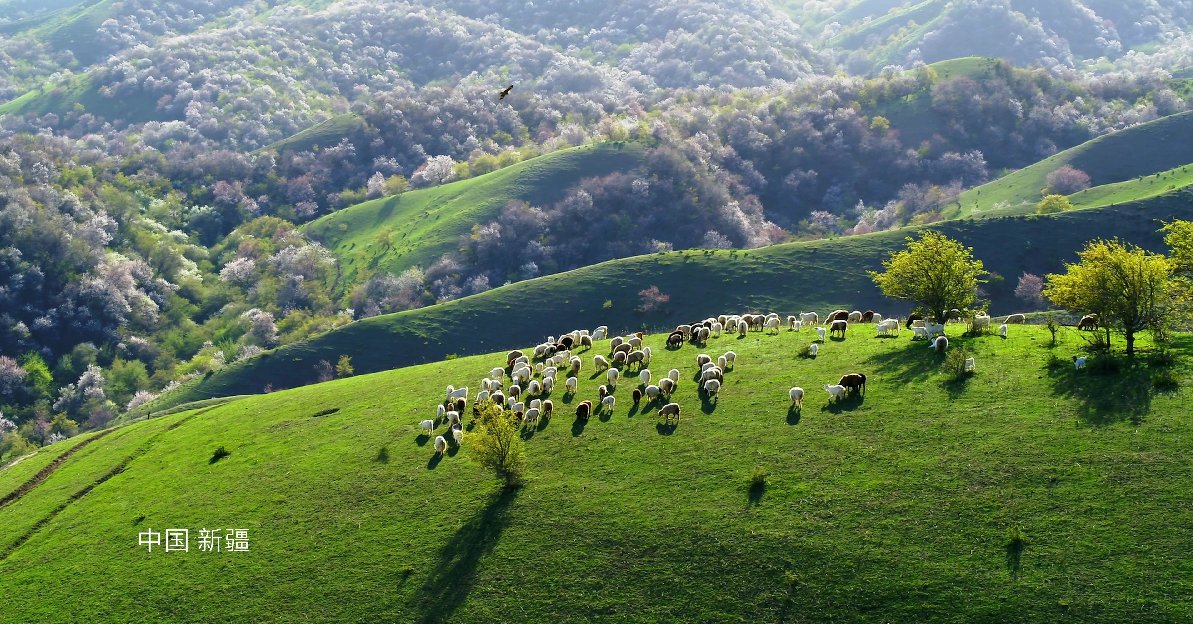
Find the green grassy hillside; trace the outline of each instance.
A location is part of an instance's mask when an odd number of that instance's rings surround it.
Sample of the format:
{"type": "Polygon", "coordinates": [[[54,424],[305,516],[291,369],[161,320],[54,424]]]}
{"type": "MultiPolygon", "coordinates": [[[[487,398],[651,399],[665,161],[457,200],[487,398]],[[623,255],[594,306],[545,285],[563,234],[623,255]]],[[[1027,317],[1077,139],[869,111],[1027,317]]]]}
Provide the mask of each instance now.
{"type": "Polygon", "coordinates": [[[285,151],[289,150],[298,151],[307,150],[317,147],[323,147],[334,146],[351,133],[361,128],[364,122],[361,117],[353,113],[337,115],[257,151],[285,151]]]}
{"type": "MultiPolygon", "coordinates": [[[[979,216],[1019,214],[1033,211],[1041,198],[1041,191],[1046,185],[1046,176],[1062,166],[1069,165],[1088,173],[1093,187],[1128,181],[1145,176],[1173,174],[1175,180],[1164,184],[1173,183],[1178,188],[1177,180],[1184,179],[1169,170],[1193,163],[1193,154],[1188,147],[1193,141],[1193,111],[1173,115],[1093,139],[962,194],[959,199],[961,207],[954,216],[979,216]]],[[[1098,197],[1115,196],[1114,203],[1142,199],[1156,194],[1154,185],[1118,186],[1108,191],[1099,191],[1081,198],[1088,206],[1107,205],[1093,200],[1098,197]]]]}
{"type": "MultiPolygon", "coordinates": [[[[940,357],[907,336],[877,340],[869,327],[855,328],[845,341],[829,341],[815,360],[795,357],[812,332],[715,338],[702,352],[740,354],[716,402],[702,402],[691,379],[696,347],[667,352],[659,335],[650,336],[656,373],[680,367],[682,419],[677,427],[662,427],[651,406],[632,407],[628,379],[616,389],[617,408],[581,424],[571,415],[576,402],[597,396],[588,353],[576,396],[554,395],[556,416],[526,434],[530,481],[507,495],[468,457],[468,440],[439,459],[415,425],[430,415],[446,384],[473,385],[502,355],[464,358],[254,397],[130,425],[79,451],[0,513],[0,622],[168,622],[284,621],[393,622],[783,621],[914,622],[1169,622],[1193,619],[1188,589],[1193,563],[1181,554],[1193,550],[1193,473],[1185,468],[1193,443],[1188,401],[1193,337],[1178,336],[1180,390],[1168,394],[1151,391],[1153,369],[1141,364],[1112,377],[1074,371],[1066,361],[1085,343],[1068,329],[1053,350],[1042,327],[1014,326],[1009,338],[964,339],[950,326],[951,347],[973,351],[978,373],[964,382],[949,382],[940,372],[940,357]],[[249,552],[199,552],[198,530],[247,529],[249,552]],[[868,373],[867,394],[831,405],[820,387],[850,370],[868,373]],[[189,528],[189,552],[146,551],[138,533],[189,528]],[[802,411],[790,410],[786,390],[796,384],[808,391],[802,411]],[[760,489],[748,485],[757,467],[769,475],[760,489]],[[1014,528],[1027,538],[1018,547],[1007,538],[1014,528]],[[231,454],[212,464],[213,451],[222,445],[231,454]],[[1045,366],[1050,354],[1063,361],[1055,371],[1045,366]]],[[[0,469],[0,492],[13,490],[29,477],[0,469]]],[[[41,451],[52,454],[78,442],[70,439],[41,451]]]]}
{"type": "Polygon", "coordinates": [[[145,98],[126,100],[113,99],[102,95],[92,73],[83,73],[74,75],[55,85],[33,90],[15,99],[0,105],[0,115],[21,115],[30,113],[41,114],[53,113],[62,116],[78,108],[109,120],[121,120],[131,123],[170,119],[171,115],[157,111],[156,101],[145,98]]]}
{"type": "MultiPolygon", "coordinates": [[[[312,383],[318,378],[314,366],[322,359],[334,364],[342,354],[350,355],[357,372],[371,372],[441,359],[450,354],[466,355],[535,342],[570,329],[608,324],[615,333],[640,328],[662,328],[726,310],[778,311],[787,314],[809,309],[824,313],[834,308],[875,309],[890,314],[905,312],[909,307],[884,299],[863,270],[878,268],[891,251],[901,248],[912,229],[838,239],[788,244],[745,251],[693,251],[662,253],[611,261],[560,274],[528,280],[469,297],[421,309],[362,320],[300,343],[289,345],[243,363],[232,365],[194,382],[146,408],[155,410],[190,401],[220,396],[259,393],[267,386],[282,388],[312,383]],[[671,297],[665,309],[647,314],[638,311],[639,292],[654,284],[671,297]]],[[[1041,274],[1059,271],[1090,238],[1113,235],[1152,249],[1163,249],[1159,219],[1193,218],[1193,201],[1175,195],[1149,203],[1068,212],[1060,215],[943,222],[932,227],[973,247],[988,269],[1003,277],[986,286],[995,312],[1014,312],[1020,305],[1013,295],[1018,276],[1025,271],[1041,274]]]]}
{"type": "Polygon", "coordinates": [[[565,190],[585,177],[606,175],[615,171],[627,171],[637,166],[644,147],[634,143],[602,143],[563,150],[531,159],[478,177],[371,201],[338,211],[308,224],[303,228],[306,233],[325,244],[340,260],[340,283],[356,283],[379,271],[395,273],[416,265],[427,267],[445,253],[458,248],[460,237],[468,235],[473,225],[493,219],[505,204],[514,199],[542,205],[561,199],[565,190]]]}

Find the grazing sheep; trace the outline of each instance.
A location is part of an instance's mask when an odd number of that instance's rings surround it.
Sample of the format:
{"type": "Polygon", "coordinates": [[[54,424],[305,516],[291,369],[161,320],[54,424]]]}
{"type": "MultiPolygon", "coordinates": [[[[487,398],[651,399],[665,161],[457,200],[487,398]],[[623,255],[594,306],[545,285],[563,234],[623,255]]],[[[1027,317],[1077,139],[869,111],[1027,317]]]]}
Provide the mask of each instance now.
{"type": "Polygon", "coordinates": [[[644,358],[643,363],[649,367],[652,357],[652,352],[651,347],[647,346],[643,347],[642,351],[644,354],[644,358]]]}
{"type": "Polygon", "coordinates": [[[513,350],[508,353],[506,358],[507,366],[512,366],[517,359],[523,357],[524,353],[519,350],[513,350]]]}
{"type": "Polygon", "coordinates": [[[602,340],[607,336],[608,330],[607,326],[602,325],[597,327],[592,333],[593,340],[602,340]]]}
{"type": "Polygon", "coordinates": [[[680,377],[680,370],[672,368],[668,372],[667,377],[673,381],[677,383],[680,377]]]}
{"type": "Polygon", "coordinates": [[[627,363],[627,352],[619,351],[613,354],[613,366],[618,367],[625,366],[627,363]]]}
{"type": "Polygon", "coordinates": [[[529,384],[527,390],[528,396],[537,396],[542,394],[542,383],[537,380],[532,380],[529,384]]]}
{"type": "Polygon", "coordinates": [[[789,315],[786,319],[789,331],[798,331],[800,327],[800,323],[798,317],[793,315],[789,315]]]}
{"type": "Polygon", "coordinates": [[[841,385],[825,385],[824,388],[830,396],[830,400],[836,401],[845,396],[846,388],[841,385]]]}
{"type": "Polygon", "coordinates": [[[716,379],[723,382],[723,371],[714,365],[711,365],[708,369],[704,370],[701,375],[701,383],[710,379],[716,379]]]}
{"type": "Polygon", "coordinates": [[[978,314],[973,317],[973,327],[977,329],[989,327],[991,323],[991,317],[985,314],[978,314]]]}
{"type": "Polygon", "coordinates": [[[1086,314],[1079,321],[1077,327],[1078,330],[1097,330],[1099,326],[1098,314],[1086,314]]]}
{"type": "Polygon", "coordinates": [[[511,386],[508,390],[509,396],[516,399],[521,395],[522,391],[520,386],[515,384],[511,386]]]}
{"type": "Polygon", "coordinates": [[[998,334],[1003,338],[1007,338],[1008,330],[1008,326],[1005,322],[1004,324],[1000,325],[998,329],[998,334]]]}
{"type": "Polygon", "coordinates": [[[728,365],[728,359],[724,355],[717,357],[717,366],[723,370],[726,370],[728,365]]]}
{"type": "Polygon", "coordinates": [[[969,356],[964,362],[963,368],[963,372],[975,372],[975,358],[969,356]]]}
{"type": "Polygon", "coordinates": [[[609,391],[607,385],[603,385],[598,387],[598,395],[599,399],[603,400],[605,396],[607,396],[609,391]]]}
{"type": "Polygon", "coordinates": [[[827,333],[825,327],[817,327],[816,329],[818,336],[818,340],[822,342],[826,340],[827,333]]]}
{"type": "Polygon", "coordinates": [[[856,392],[865,393],[866,381],[866,375],[861,373],[849,373],[842,376],[837,384],[844,387],[851,392],[856,392]]]}
{"type": "Polygon", "coordinates": [[[448,387],[447,396],[448,399],[454,399],[462,397],[467,397],[469,393],[468,387],[467,386],[456,389],[449,385],[448,387]]]}
{"type": "Polygon", "coordinates": [[[553,377],[548,377],[543,380],[542,385],[543,394],[548,394],[552,392],[554,385],[555,381],[555,377],[551,376],[553,377]]]}
{"type": "Polygon", "coordinates": [[[1074,356],[1073,360],[1075,364],[1075,369],[1079,370],[1085,367],[1087,361],[1087,357],[1078,357],[1074,356]]]}
{"type": "Polygon", "coordinates": [[[724,328],[722,322],[713,322],[710,327],[711,336],[714,337],[719,338],[722,333],[724,328]]]}
{"type": "Polygon", "coordinates": [[[839,333],[842,338],[845,338],[847,327],[848,329],[848,321],[844,320],[836,320],[831,323],[829,332],[830,336],[839,333]]]}
{"type": "Polygon", "coordinates": [[[701,353],[696,358],[696,365],[701,368],[703,365],[712,361],[712,357],[707,354],[701,353]]]}
{"type": "Polygon", "coordinates": [[[633,349],[633,347],[629,342],[625,342],[620,345],[614,350],[614,354],[616,357],[616,353],[624,353],[628,355],[633,349]]]}
{"type": "Polygon", "coordinates": [[[676,423],[680,422],[681,410],[679,403],[668,403],[658,410],[658,415],[664,418],[664,422],[669,424],[672,416],[674,416],[676,423]]]}
{"type": "Polygon", "coordinates": [[[699,338],[700,342],[707,342],[707,341],[711,335],[711,330],[707,327],[702,327],[699,331],[699,338]]]}
{"type": "Polygon", "coordinates": [[[462,412],[466,409],[467,403],[466,399],[462,398],[456,398],[454,405],[454,409],[458,412],[462,412]]]}
{"type": "Polygon", "coordinates": [[[739,336],[743,337],[746,336],[749,328],[749,325],[746,321],[742,320],[738,322],[737,328],[739,336]]]}
{"type": "Polygon", "coordinates": [[[593,340],[591,336],[584,335],[580,337],[580,345],[589,349],[591,349],[593,345],[593,340]]]}
{"type": "Polygon", "coordinates": [[[453,438],[454,443],[459,446],[462,440],[463,436],[463,432],[462,428],[457,428],[453,427],[451,431],[453,438]]]}
{"type": "Polygon", "coordinates": [[[541,407],[542,401],[539,399],[534,399],[530,402],[529,407],[532,409],[541,407]]]}
{"type": "Polygon", "coordinates": [[[871,310],[866,310],[868,311],[863,312],[860,319],[860,322],[867,323],[875,323],[882,320],[879,318],[876,322],[875,317],[875,312],[871,310]]]}
{"type": "Polygon", "coordinates": [[[716,379],[708,379],[703,384],[703,389],[710,398],[715,398],[718,394],[719,389],[722,383],[716,379]]]}
{"type": "Polygon", "coordinates": [[[639,349],[642,344],[642,338],[635,336],[629,339],[628,342],[632,349],[639,349]]]}
{"type": "Polygon", "coordinates": [[[592,411],[592,401],[585,400],[578,405],[575,412],[576,414],[577,420],[587,421],[592,411]]]}
{"type": "Polygon", "coordinates": [[[574,394],[577,390],[578,386],[578,379],[575,377],[570,377],[565,380],[565,392],[570,394],[574,394]]]}
{"type": "Polygon", "coordinates": [[[776,317],[765,320],[765,330],[769,332],[769,331],[774,330],[777,334],[780,330],[780,319],[776,317]]]}
{"type": "Polygon", "coordinates": [[[436,454],[442,454],[446,452],[448,445],[446,439],[441,435],[435,437],[434,443],[434,447],[436,454]]]}
{"type": "Polygon", "coordinates": [[[809,347],[809,355],[813,357],[818,356],[818,352],[820,345],[816,343],[812,343],[809,347]]]}
{"type": "Polygon", "coordinates": [[[1020,313],[1016,313],[1007,316],[1004,320],[1004,324],[1022,324],[1026,322],[1026,318],[1024,314],[1020,313]]]}
{"type": "Polygon", "coordinates": [[[476,398],[475,403],[480,403],[488,400],[490,396],[490,392],[488,390],[484,390],[479,392],[476,398]]]}
{"type": "Polygon", "coordinates": [[[659,385],[660,391],[664,394],[668,396],[673,394],[677,384],[677,382],[669,378],[660,380],[659,385]]]}
{"type": "Polygon", "coordinates": [[[819,318],[817,313],[813,312],[801,312],[799,316],[801,321],[801,324],[806,323],[810,323],[814,325],[819,324],[819,318]]]}
{"type": "Polygon", "coordinates": [[[423,420],[419,423],[419,427],[421,431],[429,435],[434,431],[435,427],[435,420],[426,419],[428,420],[423,420]]]}
{"type": "Polygon", "coordinates": [[[490,397],[491,401],[499,406],[503,406],[505,404],[506,398],[502,392],[498,391],[493,393],[490,397]]]}
{"type": "Polygon", "coordinates": [[[686,341],[691,335],[691,325],[680,325],[675,328],[674,332],[681,334],[686,341]]]}
{"type": "Polygon", "coordinates": [[[947,337],[943,336],[939,336],[933,341],[928,345],[939,353],[944,353],[948,346],[948,341],[947,337]]]}
{"type": "Polygon", "coordinates": [[[639,378],[642,385],[649,385],[651,380],[652,375],[650,369],[643,369],[639,374],[639,378]]]}
{"type": "Polygon", "coordinates": [[[675,348],[682,347],[684,340],[682,332],[671,332],[666,339],[666,345],[668,348],[677,347],[675,348]]]}
{"type": "Polygon", "coordinates": [[[851,311],[847,316],[846,320],[850,323],[858,323],[862,322],[863,314],[861,311],[851,311]]]}
{"type": "Polygon", "coordinates": [[[570,365],[569,376],[573,377],[578,375],[582,368],[582,360],[577,356],[573,356],[570,361],[570,365]]]}
{"type": "Polygon", "coordinates": [[[495,367],[489,371],[489,379],[496,381],[500,381],[504,374],[504,369],[499,367],[495,367]]]}
{"type": "Polygon", "coordinates": [[[616,369],[610,369],[607,373],[607,377],[609,385],[616,387],[619,377],[619,371],[616,369]]]}
{"type": "Polygon", "coordinates": [[[792,387],[789,391],[789,397],[794,407],[795,406],[802,407],[802,403],[804,396],[804,390],[800,387],[792,387]]]}
{"type": "Polygon", "coordinates": [[[437,406],[436,420],[443,418],[446,411],[447,411],[445,405],[439,404],[441,405],[437,406]]]}
{"type": "Polygon", "coordinates": [[[923,327],[912,327],[913,334],[912,339],[914,340],[920,337],[927,339],[928,335],[927,329],[923,327]]]}
{"type": "Polygon", "coordinates": [[[553,412],[553,404],[551,400],[545,400],[542,405],[542,412],[545,418],[549,418],[553,412]]]}
{"type": "Polygon", "coordinates": [[[643,395],[642,390],[638,388],[634,388],[631,394],[634,405],[638,405],[643,395]]]}
{"type": "Polygon", "coordinates": [[[647,398],[652,401],[658,397],[661,392],[660,387],[656,385],[650,385],[645,387],[644,393],[647,398]]]}
{"type": "Polygon", "coordinates": [[[614,337],[610,342],[610,354],[619,346],[624,343],[624,338],[619,336],[620,337],[614,337]]]}
{"type": "Polygon", "coordinates": [[[600,355],[596,355],[594,358],[594,366],[598,372],[610,368],[610,363],[604,356],[600,355]]]}
{"type": "Polygon", "coordinates": [[[612,413],[614,409],[616,398],[615,396],[610,395],[603,398],[601,402],[602,408],[612,413]]]}
{"type": "Polygon", "coordinates": [[[707,362],[701,366],[701,373],[702,373],[710,368],[717,366],[713,362],[709,361],[711,362],[707,362]]]}
{"type": "Polygon", "coordinates": [[[629,353],[627,357],[627,366],[637,364],[640,369],[642,367],[645,360],[645,352],[641,350],[636,350],[629,353]]]}
{"type": "Polygon", "coordinates": [[[870,321],[876,324],[884,321],[884,318],[882,314],[874,312],[871,317],[870,321]]]}
{"type": "Polygon", "coordinates": [[[538,421],[541,413],[540,409],[535,408],[531,408],[527,410],[524,416],[524,424],[533,427],[538,421]]]}
{"type": "Polygon", "coordinates": [[[827,316],[825,321],[825,325],[830,325],[833,321],[842,320],[848,320],[849,314],[849,310],[839,309],[831,313],[827,316]]]}

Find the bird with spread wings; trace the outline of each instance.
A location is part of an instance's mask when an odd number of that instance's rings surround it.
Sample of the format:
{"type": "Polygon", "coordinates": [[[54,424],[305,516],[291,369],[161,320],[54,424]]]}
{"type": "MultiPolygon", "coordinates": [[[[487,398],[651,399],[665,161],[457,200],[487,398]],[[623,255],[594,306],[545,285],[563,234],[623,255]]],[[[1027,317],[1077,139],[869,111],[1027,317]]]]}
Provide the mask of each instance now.
{"type": "Polygon", "coordinates": [[[515,85],[510,85],[499,93],[499,100],[503,100],[511,91],[515,85]]]}

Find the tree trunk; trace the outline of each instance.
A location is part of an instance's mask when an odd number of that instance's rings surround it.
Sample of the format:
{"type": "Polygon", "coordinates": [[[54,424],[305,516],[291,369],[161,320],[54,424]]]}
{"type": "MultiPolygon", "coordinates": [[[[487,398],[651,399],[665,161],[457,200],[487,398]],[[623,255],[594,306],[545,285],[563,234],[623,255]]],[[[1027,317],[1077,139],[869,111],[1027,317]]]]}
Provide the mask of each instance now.
{"type": "Polygon", "coordinates": [[[1129,357],[1133,357],[1134,353],[1134,348],[1135,334],[1133,330],[1128,330],[1125,332],[1126,346],[1126,352],[1129,357]]]}

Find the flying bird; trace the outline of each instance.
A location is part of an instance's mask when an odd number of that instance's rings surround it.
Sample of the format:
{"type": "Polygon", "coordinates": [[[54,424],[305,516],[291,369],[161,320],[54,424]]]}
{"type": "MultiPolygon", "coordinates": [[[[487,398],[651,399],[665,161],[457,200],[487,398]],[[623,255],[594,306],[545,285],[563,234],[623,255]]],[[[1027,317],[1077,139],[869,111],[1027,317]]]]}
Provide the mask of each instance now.
{"type": "Polygon", "coordinates": [[[511,91],[515,85],[510,85],[499,93],[499,100],[503,100],[511,91]]]}

